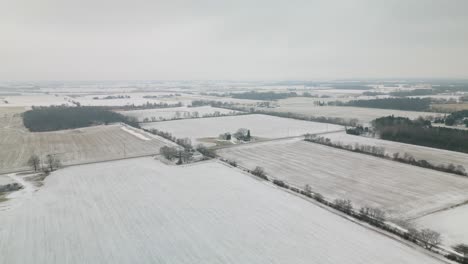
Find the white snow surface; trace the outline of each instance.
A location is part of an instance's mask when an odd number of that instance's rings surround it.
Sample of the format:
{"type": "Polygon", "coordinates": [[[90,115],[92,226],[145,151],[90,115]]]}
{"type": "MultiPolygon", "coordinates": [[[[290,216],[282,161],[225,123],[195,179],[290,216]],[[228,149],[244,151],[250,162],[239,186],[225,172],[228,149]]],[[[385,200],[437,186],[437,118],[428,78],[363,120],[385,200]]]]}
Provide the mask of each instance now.
{"type": "Polygon", "coordinates": [[[314,101],[326,101],[326,100],[314,98],[287,98],[289,99],[278,100],[280,107],[269,109],[269,111],[290,112],[307,116],[317,116],[334,117],[346,119],[358,119],[361,123],[368,124],[373,120],[380,117],[392,115],[397,116],[406,117],[413,119],[420,117],[430,117],[443,116],[443,114],[431,112],[404,111],[400,110],[384,109],[343,106],[318,106],[314,105],[314,101]]]}
{"type": "Polygon", "coordinates": [[[148,138],[142,134],[137,132],[136,131],[129,128],[125,126],[121,126],[121,129],[140,139],[147,141],[151,140],[152,139],[148,138]]]}
{"type": "Polygon", "coordinates": [[[373,263],[392,264],[396,263],[423,264],[442,263],[417,248],[413,248],[351,222],[298,197],[216,162],[207,162],[186,167],[168,166],[149,158],[142,158],[122,161],[69,167],[58,171],[49,176],[41,190],[34,193],[34,199],[30,199],[17,208],[0,212],[0,263],[48,263],[201,263],[333,263],[364,264],[373,263]]]}
{"type": "Polygon", "coordinates": [[[340,132],[336,133],[329,133],[322,136],[331,139],[331,141],[335,143],[340,142],[344,145],[349,144],[354,146],[357,143],[361,145],[367,145],[381,147],[385,148],[387,154],[392,155],[395,153],[400,153],[402,157],[405,152],[412,155],[419,160],[426,160],[433,164],[438,165],[442,164],[445,165],[451,164],[458,165],[462,165],[468,172],[468,154],[464,153],[427,147],[391,141],[368,137],[360,136],[350,135],[345,132],[340,132]]]}
{"type": "Polygon", "coordinates": [[[300,136],[309,133],[319,133],[323,132],[344,130],[344,127],[337,125],[298,120],[258,114],[251,115],[229,116],[223,117],[195,119],[190,119],[141,124],[143,128],[150,129],[157,129],[163,131],[172,133],[175,137],[180,138],[186,137],[191,138],[193,143],[196,139],[213,137],[217,138],[221,134],[227,132],[235,133],[240,128],[245,128],[250,129],[252,137],[269,138],[279,138],[296,136],[300,136]]]}
{"type": "Polygon", "coordinates": [[[157,120],[164,119],[169,119],[176,118],[179,112],[179,118],[187,118],[183,115],[189,113],[187,114],[193,115],[194,112],[198,112],[200,117],[209,114],[213,114],[217,112],[224,115],[238,112],[239,111],[230,110],[222,108],[217,108],[209,106],[193,107],[187,107],[185,106],[181,107],[170,108],[152,109],[136,110],[126,111],[119,111],[117,112],[126,116],[135,117],[141,122],[147,117],[150,121],[154,116],[157,120]]]}
{"type": "Polygon", "coordinates": [[[297,139],[292,139],[254,144],[250,144],[217,150],[217,154],[250,169],[260,166],[264,168],[267,175],[280,179],[300,187],[309,184],[314,192],[319,192],[331,201],[337,198],[344,199],[350,199],[357,209],[363,206],[379,207],[386,210],[391,216],[408,218],[417,217],[430,212],[465,202],[468,198],[468,177],[460,176],[392,161],[372,156],[329,147],[297,139]]]}
{"type": "Polygon", "coordinates": [[[461,243],[468,244],[468,229],[467,225],[468,221],[468,204],[454,208],[442,211],[432,214],[423,217],[416,220],[416,224],[422,227],[429,228],[437,231],[442,234],[443,239],[443,243],[448,246],[452,246],[456,244],[461,243]]]}

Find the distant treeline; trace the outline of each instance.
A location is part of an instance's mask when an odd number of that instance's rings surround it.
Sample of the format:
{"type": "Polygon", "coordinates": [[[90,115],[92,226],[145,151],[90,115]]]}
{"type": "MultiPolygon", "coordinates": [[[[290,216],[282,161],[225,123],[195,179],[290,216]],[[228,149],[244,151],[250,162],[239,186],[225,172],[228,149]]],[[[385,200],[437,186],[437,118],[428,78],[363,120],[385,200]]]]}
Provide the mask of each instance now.
{"type": "Polygon", "coordinates": [[[297,93],[293,92],[285,93],[265,92],[247,92],[243,93],[232,93],[231,96],[232,98],[241,99],[262,100],[269,100],[267,101],[274,100],[285,99],[291,97],[298,97],[297,93]]]}
{"type": "Polygon", "coordinates": [[[411,120],[409,118],[389,116],[376,119],[372,122],[375,133],[379,134],[382,139],[430,147],[468,153],[468,131],[466,130],[455,129],[440,127],[432,127],[429,121],[421,119],[411,120]]]}
{"type": "Polygon", "coordinates": [[[52,131],[85,127],[95,125],[113,123],[118,122],[122,122],[135,127],[139,127],[138,123],[136,120],[111,111],[105,107],[89,106],[74,107],[62,106],[53,106],[49,107],[35,107],[31,110],[27,111],[23,114],[23,123],[31,132],[52,131]]]}
{"type": "Polygon", "coordinates": [[[333,83],[328,85],[334,89],[349,90],[368,90],[372,89],[372,87],[360,84],[352,83],[344,83],[336,84],[338,83],[333,83]]]}
{"type": "Polygon", "coordinates": [[[420,96],[437,94],[437,92],[431,89],[414,89],[416,90],[402,91],[398,91],[390,92],[389,95],[398,97],[415,96],[420,96]]]}
{"type": "Polygon", "coordinates": [[[360,100],[355,100],[348,102],[340,102],[338,101],[334,103],[339,106],[344,106],[365,107],[369,108],[392,109],[398,110],[417,111],[426,111],[430,109],[431,102],[431,98],[386,98],[382,99],[360,100]]]}
{"type": "Polygon", "coordinates": [[[113,106],[114,109],[125,110],[133,110],[150,109],[169,108],[177,107],[181,107],[182,105],[182,103],[180,102],[172,104],[164,103],[163,102],[153,103],[147,102],[146,104],[138,105],[132,104],[120,106],[113,106]]]}

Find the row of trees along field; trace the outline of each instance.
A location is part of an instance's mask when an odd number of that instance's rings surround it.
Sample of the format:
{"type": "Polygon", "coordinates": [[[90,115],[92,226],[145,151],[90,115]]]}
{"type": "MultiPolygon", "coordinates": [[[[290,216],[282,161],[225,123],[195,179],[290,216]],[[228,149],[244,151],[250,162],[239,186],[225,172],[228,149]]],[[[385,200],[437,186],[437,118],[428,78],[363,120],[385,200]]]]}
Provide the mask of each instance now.
{"type": "Polygon", "coordinates": [[[232,98],[241,99],[261,100],[265,100],[269,101],[274,100],[285,99],[289,97],[297,97],[298,95],[294,92],[285,93],[267,92],[246,92],[242,93],[232,93],[231,96],[232,98]]]}
{"type": "Polygon", "coordinates": [[[382,139],[436,148],[468,153],[468,130],[464,130],[441,127],[432,127],[430,121],[422,119],[410,120],[409,118],[401,117],[389,116],[375,119],[372,123],[374,130],[382,139]]]}
{"type": "Polygon", "coordinates": [[[31,132],[51,131],[84,127],[101,124],[105,124],[119,122],[125,123],[135,127],[139,127],[138,123],[136,119],[127,117],[103,107],[89,106],[72,107],[62,106],[53,106],[49,107],[35,107],[31,110],[27,111],[23,114],[23,123],[31,132]]]}

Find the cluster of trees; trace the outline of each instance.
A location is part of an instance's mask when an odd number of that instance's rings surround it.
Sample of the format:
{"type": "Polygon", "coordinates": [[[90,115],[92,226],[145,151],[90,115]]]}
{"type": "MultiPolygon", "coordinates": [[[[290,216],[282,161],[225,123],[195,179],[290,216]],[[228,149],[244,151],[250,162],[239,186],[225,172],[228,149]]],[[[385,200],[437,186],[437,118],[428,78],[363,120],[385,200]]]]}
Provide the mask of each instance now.
{"type": "Polygon", "coordinates": [[[134,127],[139,127],[138,123],[136,119],[127,117],[103,107],[89,106],[74,107],[60,106],[52,106],[50,107],[33,107],[33,109],[23,113],[23,123],[31,132],[51,131],[84,127],[101,124],[106,124],[118,122],[122,122],[134,127]]]}
{"type": "Polygon", "coordinates": [[[167,118],[159,117],[159,120],[155,117],[148,118],[148,117],[145,118],[141,121],[145,123],[148,122],[155,122],[159,121],[176,120],[181,119],[200,118],[219,117],[224,116],[241,115],[246,113],[233,111],[226,113],[222,113],[219,111],[214,111],[213,113],[209,113],[203,114],[201,117],[198,111],[191,112],[187,111],[175,111],[175,116],[171,118],[167,118]]]}
{"type": "Polygon", "coordinates": [[[230,109],[233,110],[243,111],[245,110],[241,107],[240,107],[238,103],[228,102],[219,101],[211,100],[193,100],[190,106],[192,107],[207,106],[207,105],[210,106],[214,107],[230,109]]]}
{"type": "Polygon", "coordinates": [[[455,129],[440,127],[432,127],[429,121],[421,119],[412,120],[402,117],[389,116],[376,119],[372,122],[373,126],[374,132],[379,135],[382,139],[436,148],[444,149],[461,152],[468,153],[468,131],[466,130],[455,129]]]}
{"type": "Polygon", "coordinates": [[[242,93],[232,93],[231,96],[232,98],[241,99],[261,100],[270,101],[289,98],[290,97],[298,97],[297,93],[293,92],[285,93],[265,92],[246,92],[242,93]]]}
{"type": "Polygon", "coordinates": [[[346,126],[345,130],[347,134],[356,135],[361,135],[369,132],[369,128],[368,127],[364,127],[360,125],[358,125],[355,127],[347,128],[346,126]]]}
{"type": "Polygon", "coordinates": [[[122,106],[114,107],[122,110],[131,110],[150,109],[170,108],[177,107],[181,107],[182,105],[182,103],[180,102],[172,104],[170,104],[162,102],[158,102],[152,103],[148,102],[145,104],[139,105],[131,104],[122,106]]]}
{"type": "Polygon", "coordinates": [[[61,162],[59,158],[55,155],[51,154],[46,155],[45,159],[43,161],[38,155],[34,154],[28,159],[27,163],[35,172],[39,171],[50,172],[55,170],[61,167],[61,162]]]}
{"type": "Polygon", "coordinates": [[[94,100],[98,100],[102,99],[100,100],[113,99],[124,99],[131,98],[130,96],[126,95],[120,95],[114,96],[110,95],[108,96],[100,98],[98,97],[93,97],[94,100]]]}
{"type": "Polygon", "coordinates": [[[241,128],[237,130],[233,135],[237,140],[246,141],[250,141],[251,139],[251,137],[250,130],[245,128],[241,128]]]}
{"type": "Polygon", "coordinates": [[[441,244],[442,240],[440,233],[437,232],[429,229],[425,229],[419,230],[412,228],[408,230],[408,234],[411,238],[416,240],[420,242],[423,246],[425,248],[430,250],[431,249],[441,244]]]}
{"type": "Polygon", "coordinates": [[[468,126],[468,110],[462,110],[460,111],[454,112],[447,116],[444,121],[445,123],[445,125],[451,126],[463,123],[467,128],[468,126]]]}
{"type": "Polygon", "coordinates": [[[257,166],[252,172],[251,170],[251,174],[255,175],[256,176],[265,180],[268,180],[268,178],[265,171],[262,167],[257,166]]]}
{"type": "Polygon", "coordinates": [[[398,97],[415,96],[420,96],[437,94],[437,92],[432,89],[413,89],[415,90],[403,91],[399,90],[399,91],[390,92],[389,95],[398,97]]]}
{"type": "Polygon", "coordinates": [[[336,101],[334,102],[329,102],[329,106],[331,104],[339,106],[345,106],[364,107],[369,108],[392,109],[398,110],[417,111],[425,111],[430,110],[431,100],[430,98],[385,98],[381,99],[359,100],[354,100],[347,102],[336,101]]]}
{"type": "Polygon", "coordinates": [[[164,156],[166,159],[171,160],[177,158],[178,160],[176,164],[178,165],[189,162],[191,159],[193,155],[193,151],[188,149],[174,147],[164,146],[160,148],[160,154],[164,156]]]}
{"type": "Polygon", "coordinates": [[[231,140],[232,138],[233,137],[241,141],[249,141],[252,139],[251,134],[249,129],[243,128],[241,128],[236,131],[236,132],[232,134],[228,132],[224,133],[219,135],[219,139],[226,140],[231,140]]]}
{"type": "Polygon", "coordinates": [[[156,128],[151,130],[145,130],[151,133],[162,137],[174,142],[182,148],[174,147],[164,146],[160,148],[160,154],[164,156],[166,159],[171,160],[178,159],[177,163],[178,165],[189,162],[192,158],[196,150],[203,155],[205,160],[207,158],[213,158],[217,156],[214,150],[210,149],[203,145],[199,144],[194,148],[189,138],[178,138],[174,137],[171,133],[157,130],[156,128]]]}
{"type": "Polygon", "coordinates": [[[391,156],[388,155],[383,147],[380,147],[368,145],[363,145],[356,143],[354,145],[348,144],[344,145],[340,142],[332,142],[329,138],[321,137],[316,137],[315,135],[307,134],[305,137],[305,141],[307,141],[341,149],[347,150],[360,153],[371,155],[395,161],[412,165],[436,170],[455,174],[464,176],[468,176],[464,167],[460,165],[449,164],[446,166],[442,164],[438,165],[434,165],[426,160],[418,160],[414,158],[411,154],[405,152],[402,156],[399,152],[395,153],[391,156]]]}

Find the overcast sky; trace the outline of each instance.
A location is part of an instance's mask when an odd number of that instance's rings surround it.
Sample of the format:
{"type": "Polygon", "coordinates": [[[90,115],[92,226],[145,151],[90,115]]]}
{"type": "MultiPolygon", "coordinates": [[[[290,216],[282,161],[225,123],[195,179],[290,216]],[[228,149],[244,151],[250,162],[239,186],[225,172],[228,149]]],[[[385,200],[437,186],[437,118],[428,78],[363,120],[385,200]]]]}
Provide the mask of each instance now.
{"type": "Polygon", "coordinates": [[[334,78],[427,77],[468,78],[468,0],[307,0],[303,1],[245,0],[192,0],[0,0],[0,80],[170,80],[183,79],[278,80],[334,78]]]}

